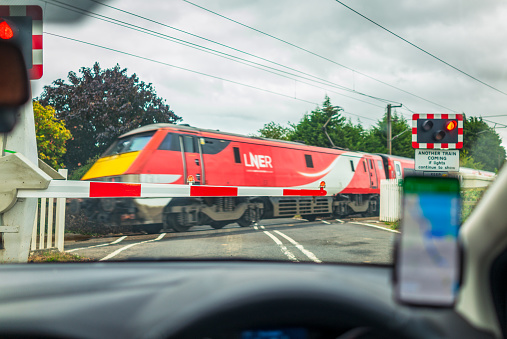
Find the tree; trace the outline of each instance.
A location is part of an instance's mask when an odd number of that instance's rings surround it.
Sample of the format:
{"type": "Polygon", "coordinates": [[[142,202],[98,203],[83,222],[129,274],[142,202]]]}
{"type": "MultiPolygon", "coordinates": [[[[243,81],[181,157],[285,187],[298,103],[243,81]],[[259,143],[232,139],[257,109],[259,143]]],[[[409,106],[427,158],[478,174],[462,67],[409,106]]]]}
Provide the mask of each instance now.
{"type": "Polygon", "coordinates": [[[275,139],[284,140],[289,140],[289,137],[293,130],[289,127],[285,127],[280,124],[276,123],[272,121],[264,125],[263,128],[259,129],[258,132],[260,137],[275,139]]]}
{"type": "Polygon", "coordinates": [[[471,117],[464,120],[464,130],[463,128],[464,138],[463,151],[466,151],[473,160],[475,162],[483,165],[483,169],[489,171],[498,171],[505,161],[506,155],[505,148],[501,144],[502,141],[500,137],[493,128],[489,127],[480,117],[471,117]]]}
{"type": "MultiPolygon", "coordinates": [[[[391,126],[392,132],[392,137],[396,137],[392,142],[392,154],[395,155],[412,158],[414,157],[414,150],[411,143],[412,139],[412,136],[409,124],[406,119],[395,111],[392,115],[392,122],[391,126]]],[[[376,125],[371,128],[367,133],[365,138],[363,151],[371,153],[379,153],[388,154],[387,143],[387,112],[382,119],[378,121],[376,125]]]]}
{"type": "Polygon", "coordinates": [[[355,125],[344,117],[339,113],[340,109],[332,105],[329,98],[326,95],[322,108],[318,107],[313,111],[304,115],[302,119],[296,124],[291,124],[292,132],[288,134],[289,140],[297,140],[302,141],[309,145],[324,147],[333,147],[322,129],[325,123],[330,119],[326,129],[335,146],[343,148],[347,148],[353,150],[357,150],[362,149],[364,129],[360,124],[355,125]]]}
{"type": "Polygon", "coordinates": [[[57,170],[65,166],[62,161],[62,158],[66,152],[66,141],[71,138],[71,132],[65,127],[65,123],[55,117],[55,111],[53,107],[49,106],[44,107],[37,101],[33,101],[33,107],[38,155],[38,157],[52,167],[57,170]]]}
{"type": "Polygon", "coordinates": [[[484,164],[477,162],[469,155],[467,150],[462,150],[460,153],[459,161],[460,165],[460,167],[464,167],[469,168],[476,169],[480,170],[484,168],[484,164]]]}
{"type": "Polygon", "coordinates": [[[55,108],[57,118],[64,121],[72,133],[73,137],[68,143],[68,150],[64,158],[66,165],[72,169],[101,153],[121,134],[144,125],[156,123],[174,123],[181,120],[162,99],[157,96],[152,84],[147,84],[139,80],[136,74],[128,76],[127,69],[120,69],[119,64],[110,69],[101,69],[97,61],[92,68],[83,67],[79,70],[80,76],[73,72],[68,72],[68,83],[61,79],[56,80],[49,86],[45,86],[39,100],[42,105],[50,105],[55,108]]]}

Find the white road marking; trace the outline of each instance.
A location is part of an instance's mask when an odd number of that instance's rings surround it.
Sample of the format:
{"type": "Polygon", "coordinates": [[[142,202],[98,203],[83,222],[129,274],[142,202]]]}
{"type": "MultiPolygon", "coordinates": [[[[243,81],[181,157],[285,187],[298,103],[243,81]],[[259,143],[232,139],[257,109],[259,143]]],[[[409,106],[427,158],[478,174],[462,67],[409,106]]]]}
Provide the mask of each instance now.
{"type": "Polygon", "coordinates": [[[362,225],[379,229],[395,233],[400,233],[399,231],[390,229],[383,227],[375,225],[367,224],[368,223],[355,222],[351,222],[349,223],[355,224],[362,225]]]}
{"type": "Polygon", "coordinates": [[[105,257],[99,260],[99,261],[103,261],[108,260],[114,257],[123,251],[134,246],[145,243],[157,241],[162,239],[166,234],[167,233],[162,233],[155,239],[154,239],[143,241],[140,242],[127,245],[111,253],[105,257]]]}
{"type": "Polygon", "coordinates": [[[96,245],[85,247],[77,248],[65,251],[65,252],[69,252],[68,253],[80,250],[93,248],[100,247],[108,246],[116,244],[127,238],[127,236],[123,236],[110,243],[108,243],[96,245]]]}
{"type": "Polygon", "coordinates": [[[331,223],[325,220],[322,220],[320,221],[326,224],[330,224],[331,223]]]}
{"type": "Polygon", "coordinates": [[[280,235],[286,239],[290,242],[304,254],[311,260],[317,263],[322,263],[322,261],[315,256],[315,254],[308,250],[307,250],[300,244],[290,237],[279,231],[275,230],[274,232],[280,235]]]}
{"type": "Polygon", "coordinates": [[[266,227],[261,225],[260,228],[262,229],[266,229],[264,228],[266,227]]]}
{"type": "Polygon", "coordinates": [[[257,225],[255,225],[252,227],[256,230],[258,230],[258,229],[257,225]]]}
{"type": "Polygon", "coordinates": [[[275,236],[269,232],[267,231],[262,231],[271,238],[280,248],[282,252],[283,253],[291,260],[295,262],[299,262],[299,261],[292,252],[290,252],[284,244],[275,236]]]}
{"type": "Polygon", "coordinates": [[[340,219],[334,219],[337,221],[342,224],[343,224],[345,223],[346,222],[340,219]]]}

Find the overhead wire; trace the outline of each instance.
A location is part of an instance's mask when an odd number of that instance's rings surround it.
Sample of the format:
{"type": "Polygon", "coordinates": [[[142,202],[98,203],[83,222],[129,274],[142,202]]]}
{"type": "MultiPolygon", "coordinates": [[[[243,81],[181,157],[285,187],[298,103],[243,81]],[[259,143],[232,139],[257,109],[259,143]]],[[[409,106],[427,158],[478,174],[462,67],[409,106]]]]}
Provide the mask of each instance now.
{"type": "Polygon", "coordinates": [[[481,119],[484,121],[489,122],[494,124],[504,126],[501,128],[507,128],[507,125],[505,124],[500,123],[487,119],[481,119]]]}
{"type": "MultiPolygon", "coordinates": [[[[366,74],[350,67],[337,62],[338,61],[333,60],[322,55],[290,42],[286,40],[282,39],[258,29],[233,19],[187,0],[181,0],[187,3],[201,9],[242,26],[274,39],[298,49],[322,59],[332,63],[356,73],[370,79],[417,98],[424,101],[453,112],[457,113],[457,111],[420,96],[408,91],[366,74]]],[[[100,1],[94,0],[88,0],[95,2],[100,3],[100,1]]]]}
{"type": "MultiPolygon", "coordinates": [[[[329,81],[298,70],[293,68],[278,64],[283,67],[290,69],[303,74],[307,74],[312,77],[322,81],[319,81],[265,65],[233,55],[216,50],[187,41],[170,36],[166,34],[154,31],[110,17],[67,4],[57,0],[49,0],[52,5],[100,20],[137,31],[143,33],[163,39],[211,54],[258,69],[283,77],[303,83],[307,85],[326,90],[342,96],[378,107],[383,107],[360,99],[353,97],[297,79],[292,78],[275,72],[279,72],[318,83],[325,86],[328,86],[386,103],[397,103],[396,101],[377,97],[366,94],[329,81]]],[[[47,4],[47,0],[44,0],[47,4]]]]}
{"type": "MultiPolygon", "coordinates": [[[[141,56],[135,54],[96,44],[77,39],[72,38],[50,32],[44,31],[43,34],[65,39],[72,41],[81,43],[103,49],[126,55],[133,57],[167,66],[212,78],[257,90],[284,97],[291,99],[308,103],[314,104],[319,107],[319,104],[315,102],[303,99],[297,98],[281,93],[255,86],[246,84],[236,81],[208,74],[203,72],[197,71],[187,68],[178,66],[157,60],[141,56]]],[[[375,119],[370,118],[349,112],[343,112],[350,115],[362,117],[369,120],[376,121],[375,119]]]]}
{"type": "Polygon", "coordinates": [[[456,67],[424,49],[404,38],[362,14],[349,6],[338,0],[334,0],[338,3],[360,16],[373,24],[389,33],[405,42],[414,47],[420,51],[428,55],[446,65],[468,77],[496,91],[502,94],[507,95],[507,93],[483,81],[460,69],[456,67]]]}
{"type": "Polygon", "coordinates": [[[319,105],[318,103],[311,101],[303,99],[297,98],[292,97],[292,96],[277,92],[263,88],[247,84],[232,80],[217,76],[212,75],[202,72],[179,66],[153,59],[141,56],[135,54],[104,46],[81,40],[72,38],[57,34],[49,32],[44,31],[43,33],[49,35],[73,41],[96,47],[107,50],[126,55],[170,67],[201,75],[223,81],[239,85],[273,94],[308,103],[319,105]]]}
{"type": "Polygon", "coordinates": [[[506,117],[507,115],[507,114],[502,114],[498,115],[493,115],[485,116],[481,116],[482,118],[486,118],[490,117],[488,118],[497,117],[506,117]]]}

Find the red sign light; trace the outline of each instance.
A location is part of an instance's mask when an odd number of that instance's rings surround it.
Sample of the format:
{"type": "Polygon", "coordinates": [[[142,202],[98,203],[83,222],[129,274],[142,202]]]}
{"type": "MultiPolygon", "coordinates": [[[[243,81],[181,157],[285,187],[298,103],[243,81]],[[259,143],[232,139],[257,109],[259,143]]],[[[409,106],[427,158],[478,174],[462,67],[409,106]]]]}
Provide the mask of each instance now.
{"type": "Polygon", "coordinates": [[[450,131],[454,130],[457,126],[457,122],[455,121],[449,121],[448,123],[447,121],[446,128],[449,132],[450,131]]]}
{"type": "Polygon", "coordinates": [[[0,39],[2,39],[6,40],[11,39],[14,35],[13,29],[10,26],[6,21],[4,21],[0,23],[0,39]]]}

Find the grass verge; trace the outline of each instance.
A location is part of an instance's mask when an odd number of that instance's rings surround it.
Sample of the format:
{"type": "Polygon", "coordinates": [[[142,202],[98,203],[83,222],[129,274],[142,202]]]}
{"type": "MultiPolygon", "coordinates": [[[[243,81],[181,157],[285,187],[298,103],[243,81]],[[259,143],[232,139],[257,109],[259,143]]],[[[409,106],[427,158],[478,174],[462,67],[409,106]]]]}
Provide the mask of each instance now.
{"type": "Polygon", "coordinates": [[[396,222],[385,222],[386,226],[391,229],[394,230],[399,230],[399,221],[394,221],[396,222]]]}
{"type": "Polygon", "coordinates": [[[56,252],[58,251],[49,251],[45,252],[37,252],[30,254],[28,261],[30,263],[37,263],[58,262],[89,262],[94,261],[93,259],[76,255],[75,254],[56,252]]]}

